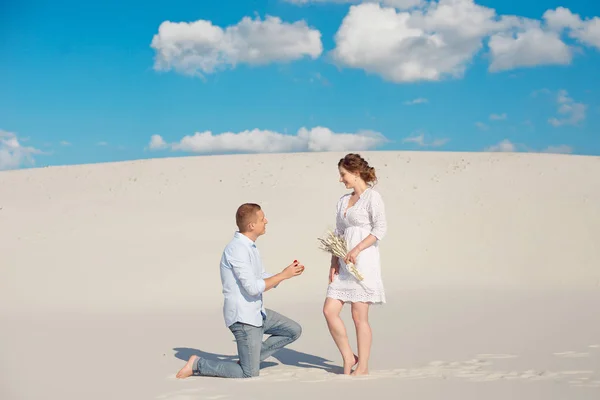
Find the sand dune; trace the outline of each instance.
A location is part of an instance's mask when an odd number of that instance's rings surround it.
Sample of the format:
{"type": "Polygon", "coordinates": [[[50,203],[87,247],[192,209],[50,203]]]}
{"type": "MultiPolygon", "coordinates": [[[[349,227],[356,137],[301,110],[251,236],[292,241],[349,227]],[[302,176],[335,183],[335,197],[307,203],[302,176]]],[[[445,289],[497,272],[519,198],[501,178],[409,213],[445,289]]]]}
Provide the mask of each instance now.
{"type": "MultiPolygon", "coordinates": [[[[341,361],[320,312],[327,283],[328,256],[318,250],[316,238],[333,226],[335,202],[346,190],[338,181],[336,165],[343,153],[279,154],[174,158],[0,172],[0,366],[2,399],[222,399],[233,397],[248,399],[358,397],[374,395],[380,398],[535,399],[597,399],[600,394],[600,223],[600,157],[542,154],[502,153],[369,152],[362,154],[378,169],[378,189],[385,199],[389,231],[381,247],[388,304],[371,309],[374,336],[370,377],[350,378],[339,374],[341,361]],[[267,305],[298,320],[304,329],[301,339],[265,362],[259,378],[236,381],[208,378],[175,379],[175,374],[191,354],[223,358],[235,356],[235,345],[222,320],[218,263],[222,250],[235,230],[234,211],[246,200],[261,203],[269,220],[267,234],[258,241],[267,268],[276,273],[296,258],[307,266],[304,275],[265,295],[267,305]]],[[[348,311],[343,314],[353,342],[354,337],[348,311]]]]}

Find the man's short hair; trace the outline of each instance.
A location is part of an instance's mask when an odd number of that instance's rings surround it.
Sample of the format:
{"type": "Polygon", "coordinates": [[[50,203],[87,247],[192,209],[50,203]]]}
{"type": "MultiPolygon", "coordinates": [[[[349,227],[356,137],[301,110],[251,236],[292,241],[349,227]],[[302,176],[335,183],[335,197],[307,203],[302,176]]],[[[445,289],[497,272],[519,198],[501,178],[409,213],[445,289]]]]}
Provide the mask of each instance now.
{"type": "Polygon", "coordinates": [[[246,203],[241,205],[238,209],[236,213],[236,223],[238,228],[240,232],[245,232],[247,229],[249,224],[256,221],[257,216],[257,212],[261,210],[261,208],[258,204],[252,203],[246,203]]]}

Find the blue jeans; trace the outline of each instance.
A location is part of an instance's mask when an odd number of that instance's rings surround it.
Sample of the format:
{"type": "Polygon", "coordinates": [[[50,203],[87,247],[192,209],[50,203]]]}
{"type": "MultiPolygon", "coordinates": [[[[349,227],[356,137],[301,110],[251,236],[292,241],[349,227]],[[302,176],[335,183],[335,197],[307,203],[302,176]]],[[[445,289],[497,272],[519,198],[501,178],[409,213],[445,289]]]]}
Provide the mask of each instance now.
{"type": "Polygon", "coordinates": [[[197,376],[207,376],[229,378],[247,378],[259,376],[260,363],[285,346],[295,341],[301,336],[302,328],[298,323],[270,309],[266,309],[266,318],[263,318],[263,327],[258,327],[237,322],[229,327],[236,340],[239,359],[239,364],[235,362],[198,358],[193,366],[193,373],[197,376]],[[263,342],[263,336],[265,335],[272,335],[263,342]]]}

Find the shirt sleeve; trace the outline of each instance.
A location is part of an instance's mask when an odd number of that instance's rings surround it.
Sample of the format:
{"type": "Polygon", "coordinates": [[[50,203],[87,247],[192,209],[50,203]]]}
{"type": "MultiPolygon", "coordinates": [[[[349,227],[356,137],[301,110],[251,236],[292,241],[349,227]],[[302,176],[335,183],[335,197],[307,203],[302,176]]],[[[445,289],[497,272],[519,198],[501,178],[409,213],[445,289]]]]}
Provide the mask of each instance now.
{"type": "MultiPolygon", "coordinates": [[[[266,272],[263,267],[262,278],[265,279],[269,278],[271,277],[275,275],[275,274],[267,272],[266,272]]],[[[276,284],[273,288],[277,288],[279,285],[280,284],[276,284]]],[[[265,283],[266,285],[266,282],[265,283]]]]}
{"type": "Polygon", "coordinates": [[[375,236],[379,241],[386,235],[387,231],[387,223],[386,219],[385,206],[383,200],[381,196],[378,192],[373,192],[370,198],[368,209],[372,227],[371,234],[375,236]]]}
{"type": "Polygon", "coordinates": [[[253,272],[249,251],[241,246],[233,246],[226,251],[227,260],[231,267],[234,275],[248,294],[252,296],[257,296],[264,292],[266,284],[263,278],[256,278],[253,272]]]}

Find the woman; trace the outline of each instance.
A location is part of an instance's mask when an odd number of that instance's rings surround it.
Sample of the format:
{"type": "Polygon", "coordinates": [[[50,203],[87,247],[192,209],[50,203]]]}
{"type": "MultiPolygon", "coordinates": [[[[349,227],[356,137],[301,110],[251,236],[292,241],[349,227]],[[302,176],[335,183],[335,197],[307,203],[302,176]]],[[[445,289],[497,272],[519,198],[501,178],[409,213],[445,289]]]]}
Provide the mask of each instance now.
{"type": "Polygon", "coordinates": [[[377,179],[374,168],[358,154],[348,154],[338,162],[340,181],[353,191],[342,196],[337,203],[336,227],[335,233],[345,238],[349,252],[344,260],[332,255],[327,293],[323,311],[331,334],[343,358],[344,366],[344,374],[359,375],[367,375],[371,344],[371,330],[368,319],[369,304],[385,304],[385,294],[381,276],[379,241],[385,236],[387,228],[384,205],[381,195],[372,188],[377,179]],[[340,315],[343,305],[347,302],[351,303],[352,316],[356,330],[357,337],[358,357],[353,353],[349,343],[345,327],[340,315]],[[364,279],[360,281],[347,270],[346,263],[353,263],[364,279]],[[356,370],[351,370],[356,364],[356,370]]]}

